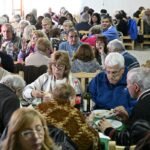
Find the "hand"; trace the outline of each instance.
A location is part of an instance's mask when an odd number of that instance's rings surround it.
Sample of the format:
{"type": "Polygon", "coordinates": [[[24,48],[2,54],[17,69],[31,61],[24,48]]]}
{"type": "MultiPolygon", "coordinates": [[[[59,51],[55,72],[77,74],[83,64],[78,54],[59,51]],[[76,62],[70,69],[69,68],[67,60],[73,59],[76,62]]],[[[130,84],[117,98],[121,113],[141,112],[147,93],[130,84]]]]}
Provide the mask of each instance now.
{"type": "Polygon", "coordinates": [[[43,98],[44,94],[44,92],[43,91],[33,90],[32,89],[31,95],[36,98],[43,98]]]}
{"type": "Polygon", "coordinates": [[[114,109],[114,113],[117,115],[115,116],[121,119],[121,120],[126,121],[129,117],[128,112],[126,110],[123,106],[119,106],[114,109]]]}
{"type": "Polygon", "coordinates": [[[25,52],[27,48],[27,44],[28,45],[25,39],[23,37],[22,41],[21,46],[22,44],[22,51],[24,51],[25,52]]]}
{"type": "Polygon", "coordinates": [[[98,126],[102,133],[103,132],[107,129],[107,128],[112,127],[111,123],[109,122],[104,118],[103,118],[99,121],[98,126]]]}
{"type": "Polygon", "coordinates": [[[51,100],[52,98],[51,94],[49,93],[45,93],[43,97],[43,102],[47,102],[51,100]]]}

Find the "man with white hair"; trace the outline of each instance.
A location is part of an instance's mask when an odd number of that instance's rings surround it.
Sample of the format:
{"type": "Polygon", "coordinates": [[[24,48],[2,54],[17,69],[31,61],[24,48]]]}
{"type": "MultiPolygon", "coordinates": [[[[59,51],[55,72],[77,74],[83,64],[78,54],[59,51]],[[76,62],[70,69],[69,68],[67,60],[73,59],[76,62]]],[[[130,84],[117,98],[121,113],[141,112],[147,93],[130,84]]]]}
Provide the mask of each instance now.
{"type": "Polygon", "coordinates": [[[127,71],[124,64],[124,59],[122,55],[116,52],[114,52],[108,54],[105,60],[105,70],[104,72],[100,72],[95,78],[93,78],[89,85],[88,89],[92,97],[92,99],[95,103],[94,109],[108,109],[106,110],[112,109],[118,106],[124,106],[127,111],[129,114],[136,103],[130,96],[128,91],[126,87],[127,85],[126,79],[127,71]]]}
{"type": "Polygon", "coordinates": [[[118,131],[111,127],[113,126],[105,119],[102,119],[99,124],[99,126],[102,132],[111,137],[111,139],[116,141],[117,144],[126,145],[137,144],[137,142],[145,136],[145,133],[148,133],[150,130],[150,70],[149,68],[139,67],[140,68],[135,68],[129,71],[127,75],[127,87],[131,96],[132,97],[136,99],[137,103],[135,107],[133,109],[130,116],[129,115],[127,111],[126,111],[124,107],[118,107],[114,110],[117,116],[118,116],[123,119],[122,120],[126,122],[127,130],[122,132],[116,132],[118,131]]]}
{"type": "Polygon", "coordinates": [[[3,132],[3,131],[7,125],[11,116],[14,111],[20,107],[20,103],[19,98],[22,94],[22,91],[25,86],[25,81],[18,75],[6,75],[0,82],[0,137],[3,132]]]}
{"type": "Polygon", "coordinates": [[[115,39],[111,41],[110,41],[107,46],[108,47],[108,51],[111,52],[117,52],[123,55],[123,56],[125,60],[125,66],[126,66],[128,70],[135,68],[140,67],[140,65],[137,59],[135,58],[137,57],[135,57],[125,50],[125,48],[122,42],[123,41],[117,40],[119,39],[115,39]]]}

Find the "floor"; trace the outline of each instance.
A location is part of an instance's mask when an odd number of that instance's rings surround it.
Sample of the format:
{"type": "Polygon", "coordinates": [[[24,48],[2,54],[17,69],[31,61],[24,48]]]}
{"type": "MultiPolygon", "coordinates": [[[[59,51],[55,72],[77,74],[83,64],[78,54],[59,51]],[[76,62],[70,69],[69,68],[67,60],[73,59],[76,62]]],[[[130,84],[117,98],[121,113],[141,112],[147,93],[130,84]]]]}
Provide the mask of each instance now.
{"type": "Polygon", "coordinates": [[[145,64],[146,60],[150,60],[150,46],[148,47],[144,47],[144,49],[138,48],[137,46],[136,50],[127,50],[128,52],[135,56],[138,60],[140,64],[145,64]]]}

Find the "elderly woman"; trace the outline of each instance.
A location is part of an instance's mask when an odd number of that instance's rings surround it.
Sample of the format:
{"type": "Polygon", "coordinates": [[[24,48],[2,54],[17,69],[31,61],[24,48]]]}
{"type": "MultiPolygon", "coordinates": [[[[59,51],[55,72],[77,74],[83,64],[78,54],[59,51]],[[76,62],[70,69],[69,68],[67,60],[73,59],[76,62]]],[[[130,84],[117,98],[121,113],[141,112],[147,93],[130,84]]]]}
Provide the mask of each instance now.
{"type": "Polygon", "coordinates": [[[78,49],[74,56],[71,69],[72,72],[96,72],[98,70],[102,69],[101,67],[95,58],[94,55],[93,51],[91,46],[87,44],[82,44],[78,49]]]}
{"type": "Polygon", "coordinates": [[[66,83],[63,84],[60,84],[56,86],[52,92],[52,100],[51,100],[48,102],[43,103],[37,106],[37,108],[46,118],[48,125],[51,125],[53,129],[54,128],[56,127],[63,130],[71,139],[78,147],[79,150],[96,150],[98,149],[99,141],[99,137],[96,131],[93,129],[89,127],[85,120],[85,118],[77,109],[73,107],[75,103],[75,92],[73,88],[73,87],[66,83]]]}
{"type": "MultiPolygon", "coordinates": [[[[75,82],[77,82],[76,86],[77,85],[80,85],[78,80],[70,76],[72,75],[68,74],[70,73],[70,70],[71,66],[69,56],[67,52],[63,51],[56,51],[51,55],[51,59],[48,68],[49,66],[48,72],[42,75],[38,78],[32,83],[26,86],[23,92],[23,94],[24,98],[28,100],[29,103],[33,103],[32,102],[36,97],[36,101],[37,101],[37,97],[41,104],[42,99],[46,92],[50,92],[54,89],[56,85],[63,83],[67,83],[66,82],[70,84],[74,87],[75,86],[75,82]]],[[[80,92],[80,87],[77,87],[79,90],[80,92]]]]}
{"type": "Polygon", "coordinates": [[[52,20],[50,18],[46,17],[44,19],[43,17],[42,24],[42,30],[47,36],[49,40],[50,38],[50,31],[52,28],[52,20]]]}
{"type": "Polygon", "coordinates": [[[48,134],[48,130],[46,124],[46,122],[41,114],[33,109],[27,108],[20,108],[14,112],[9,122],[8,126],[8,130],[7,135],[3,142],[2,141],[0,149],[7,150],[11,150],[9,149],[16,150],[52,150],[56,149],[56,147],[53,142],[50,138],[48,134]]]}
{"type": "Polygon", "coordinates": [[[36,51],[33,53],[32,53],[27,57],[26,57],[25,61],[25,65],[27,66],[31,65],[39,67],[38,66],[46,65],[46,66],[48,65],[50,52],[51,46],[50,41],[46,38],[39,38],[36,43],[35,47],[36,51]]]}
{"type": "Polygon", "coordinates": [[[22,40],[22,48],[19,53],[18,56],[18,60],[19,62],[24,61],[27,56],[31,53],[34,53],[35,52],[35,48],[34,50],[37,40],[39,39],[37,38],[43,37],[47,38],[47,37],[42,31],[38,30],[34,30],[33,32],[32,30],[32,35],[30,40],[28,40],[24,38],[22,40]]]}
{"type": "Polygon", "coordinates": [[[20,102],[19,98],[22,94],[22,91],[25,86],[25,81],[18,75],[6,75],[0,82],[0,114],[0,135],[1,135],[7,124],[13,112],[20,107],[20,102]]]}

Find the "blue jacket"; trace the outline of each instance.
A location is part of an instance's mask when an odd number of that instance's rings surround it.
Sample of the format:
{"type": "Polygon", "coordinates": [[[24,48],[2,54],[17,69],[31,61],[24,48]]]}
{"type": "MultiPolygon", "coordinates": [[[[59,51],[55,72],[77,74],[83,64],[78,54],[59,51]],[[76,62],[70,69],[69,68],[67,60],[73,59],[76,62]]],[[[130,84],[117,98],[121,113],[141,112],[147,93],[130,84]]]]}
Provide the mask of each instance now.
{"type": "Polygon", "coordinates": [[[135,57],[128,52],[126,51],[122,51],[121,53],[123,56],[125,60],[125,66],[126,66],[128,70],[135,68],[140,67],[140,65],[137,59],[135,58],[137,57],[135,57]]]}
{"type": "Polygon", "coordinates": [[[114,40],[114,39],[118,39],[118,37],[119,39],[118,32],[114,26],[110,26],[110,27],[102,32],[102,35],[106,36],[108,42],[114,40]]]}
{"type": "Polygon", "coordinates": [[[136,40],[137,38],[138,32],[136,20],[133,19],[129,19],[128,22],[128,27],[129,31],[128,31],[130,36],[132,40],[136,40]]]}
{"type": "Polygon", "coordinates": [[[98,107],[98,108],[103,109],[112,109],[118,106],[122,106],[121,105],[125,107],[129,114],[136,103],[136,100],[133,100],[130,96],[127,88],[126,87],[127,84],[126,81],[127,70],[126,69],[121,79],[116,85],[110,84],[104,71],[100,73],[94,78],[92,80],[89,84],[89,85],[88,89],[92,97],[92,99],[98,107]]]}

